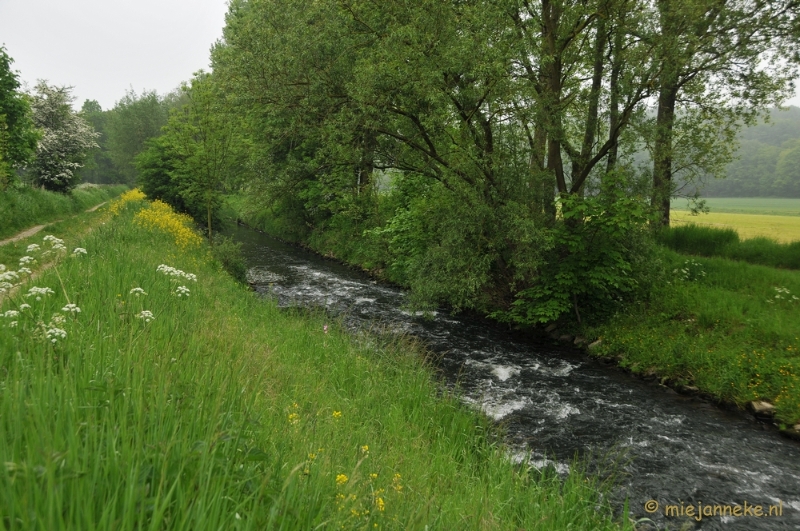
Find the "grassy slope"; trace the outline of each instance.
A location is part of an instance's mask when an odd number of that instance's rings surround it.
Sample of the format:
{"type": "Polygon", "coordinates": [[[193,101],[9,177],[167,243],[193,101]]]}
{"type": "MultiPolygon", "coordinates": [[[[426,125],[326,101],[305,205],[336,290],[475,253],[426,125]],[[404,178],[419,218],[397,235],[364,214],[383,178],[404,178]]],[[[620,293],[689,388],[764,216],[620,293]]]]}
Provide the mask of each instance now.
{"type": "MultiPolygon", "coordinates": [[[[510,463],[492,437],[489,423],[441,392],[415,349],[405,343],[372,337],[355,339],[334,327],[324,333],[325,318],[285,313],[236,284],[211,261],[205,248],[178,234],[184,248],[162,231],[133,225],[134,202],[113,219],[104,208],[105,223],[81,240],[67,239],[66,247],[85,246],[88,256],[69,257],[30,284],[54,290],[40,301],[18,295],[2,303],[3,312],[30,303],[20,316],[0,318],[0,451],[0,527],[11,529],[421,529],[615,529],[594,483],[573,472],[565,482],[510,463]],[[192,292],[189,298],[176,297],[176,284],[155,269],[162,262],[197,275],[197,282],[181,280],[192,292]],[[52,314],[62,314],[68,300],[82,309],[60,326],[68,335],[54,344],[44,339],[52,314]],[[143,309],[154,312],[150,323],[137,317],[143,309]],[[148,293],[139,297],[129,292],[138,286],[148,293]]],[[[44,242],[39,236],[21,243],[44,242]]]]}
{"type": "Polygon", "coordinates": [[[800,423],[800,300],[793,297],[800,297],[800,272],[781,270],[718,258],[690,258],[665,250],[663,257],[667,271],[673,271],[646,304],[633,306],[593,332],[603,338],[603,344],[597,351],[599,355],[619,357],[621,364],[642,373],[653,372],[680,384],[693,385],[719,398],[741,404],[756,399],[767,399],[775,404],[779,420],[786,424],[800,423]]]}
{"type": "Polygon", "coordinates": [[[0,193],[0,239],[6,238],[30,226],[50,222],[63,217],[78,213],[122,193],[128,187],[120,185],[115,186],[91,187],[78,188],[68,195],[45,191],[35,188],[25,188],[0,193]]]}

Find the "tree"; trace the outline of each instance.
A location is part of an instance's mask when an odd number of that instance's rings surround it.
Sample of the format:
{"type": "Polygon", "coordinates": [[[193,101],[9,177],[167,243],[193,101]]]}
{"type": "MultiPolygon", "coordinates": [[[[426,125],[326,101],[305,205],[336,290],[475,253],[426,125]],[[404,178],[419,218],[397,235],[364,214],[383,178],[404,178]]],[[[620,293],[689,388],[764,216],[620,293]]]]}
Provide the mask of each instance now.
{"type": "Polygon", "coordinates": [[[43,80],[36,85],[32,99],[33,123],[42,133],[37,146],[35,159],[28,168],[34,183],[52,191],[68,192],[78,184],[77,170],[82,167],[91,149],[97,147],[96,139],[98,135],[83,118],[73,111],[71,106],[73,99],[69,87],[50,86],[43,80]]]}
{"type": "Polygon", "coordinates": [[[0,47],[0,191],[5,190],[13,180],[15,169],[23,166],[32,159],[36,149],[37,135],[31,120],[31,110],[27,96],[19,90],[20,85],[16,73],[11,70],[12,59],[8,55],[4,47],[0,47]]]}
{"type": "Polygon", "coordinates": [[[105,129],[108,136],[107,143],[108,153],[123,181],[129,184],[136,182],[137,173],[135,163],[135,156],[144,150],[146,141],[161,134],[161,128],[167,123],[168,115],[168,107],[155,91],[145,91],[139,94],[130,89],[126,94],[107,115],[105,129]]]}
{"type": "Polygon", "coordinates": [[[684,182],[702,174],[721,175],[733,155],[737,132],[744,125],[751,125],[768,106],[783,101],[796,75],[797,55],[793,49],[796,4],[793,0],[726,2],[715,0],[656,0],[657,25],[652,36],[659,64],[657,113],[653,138],[653,181],[652,204],[659,215],[661,225],[670,225],[670,200],[674,190],[674,175],[682,171],[684,182]]]}

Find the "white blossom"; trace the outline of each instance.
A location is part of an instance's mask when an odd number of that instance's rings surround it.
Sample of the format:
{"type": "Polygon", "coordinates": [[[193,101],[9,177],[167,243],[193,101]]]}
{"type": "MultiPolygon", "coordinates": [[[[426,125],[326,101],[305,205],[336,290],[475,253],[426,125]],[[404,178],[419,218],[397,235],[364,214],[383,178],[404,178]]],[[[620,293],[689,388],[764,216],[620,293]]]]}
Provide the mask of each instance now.
{"type": "Polygon", "coordinates": [[[66,322],[66,318],[63,316],[59,314],[53,314],[51,318],[51,322],[47,326],[54,327],[58,327],[63,326],[66,322]]]}
{"type": "Polygon", "coordinates": [[[51,288],[47,287],[42,288],[33,286],[35,287],[30,288],[28,292],[25,296],[27,298],[32,297],[36,297],[36,301],[41,301],[42,296],[50,295],[55,293],[51,288]]]}
{"type": "Polygon", "coordinates": [[[3,315],[4,317],[9,318],[14,318],[18,316],[19,314],[19,312],[15,310],[7,310],[3,315]]]}
{"type": "Polygon", "coordinates": [[[20,310],[24,310],[32,308],[31,307],[29,304],[25,303],[24,303],[19,306],[20,310]]]}
{"type": "Polygon", "coordinates": [[[8,325],[9,328],[13,328],[17,327],[18,323],[18,321],[11,321],[8,325]]]}
{"type": "Polygon", "coordinates": [[[138,296],[143,295],[147,295],[147,293],[140,287],[136,287],[132,289],[131,289],[129,293],[134,295],[138,297],[138,296]]]}
{"type": "Polygon", "coordinates": [[[65,330],[55,327],[51,327],[46,330],[46,338],[52,342],[53,344],[57,343],[58,339],[66,339],[67,334],[65,330]]]}
{"type": "Polygon", "coordinates": [[[189,273],[183,271],[173,267],[163,264],[162,264],[157,267],[157,272],[160,272],[168,276],[178,278],[184,278],[193,281],[197,281],[196,275],[189,273]]]}
{"type": "Polygon", "coordinates": [[[81,309],[77,306],[71,303],[66,305],[66,306],[62,308],[62,311],[69,313],[80,313],[81,309]]]}
{"type": "Polygon", "coordinates": [[[30,269],[26,267],[20,267],[18,271],[19,273],[24,274],[30,275],[32,273],[31,269],[30,269]]]}
{"type": "Polygon", "coordinates": [[[145,321],[145,323],[148,323],[154,319],[154,316],[151,311],[145,310],[144,310],[137,314],[137,317],[145,321]]]}
{"type": "Polygon", "coordinates": [[[176,289],[175,293],[179,298],[184,296],[188,298],[190,294],[190,290],[185,286],[180,286],[176,289]]]}
{"type": "Polygon", "coordinates": [[[40,250],[40,246],[37,244],[31,244],[27,246],[26,253],[32,253],[40,250]]]}
{"type": "Polygon", "coordinates": [[[62,245],[64,244],[64,240],[58,238],[52,235],[48,235],[43,238],[43,241],[48,242],[53,246],[58,245],[62,245]]]}
{"type": "Polygon", "coordinates": [[[73,251],[72,254],[74,256],[82,255],[86,255],[88,254],[85,248],[76,247],[73,251]]]}
{"type": "Polygon", "coordinates": [[[36,262],[35,258],[34,258],[30,256],[24,256],[19,259],[20,266],[22,266],[36,262]]]}

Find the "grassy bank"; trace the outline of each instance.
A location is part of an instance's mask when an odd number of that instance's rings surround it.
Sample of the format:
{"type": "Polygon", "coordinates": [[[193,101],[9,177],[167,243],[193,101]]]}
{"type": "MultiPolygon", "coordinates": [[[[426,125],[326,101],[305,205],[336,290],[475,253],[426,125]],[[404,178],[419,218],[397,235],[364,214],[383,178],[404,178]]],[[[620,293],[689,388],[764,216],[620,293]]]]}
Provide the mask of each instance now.
{"type": "Polygon", "coordinates": [[[602,338],[602,345],[594,351],[599,355],[618,358],[621,365],[640,373],[656,374],[681,386],[693,386],[720,399],[743,405],[751,400],[767,400],[775,405],[777,420],[788,426],[800,422],[800,288],[800,272],[782,270],[718,258],[688,257],[665,249],[662,258],[668,275],[647,302],[627,308],[607,323],[589,332],[602,338]]]}
{"type": "Polygon", "coordinates": [[[77,188],[69,194],[61,194],[42,190],[37,188],[27,187],[0,193],[0,240],[31,226],[46,223],[71,215],[78,213],[118,195],[128,187],[121,185],[114,186],[90,186],[77,188]]]}
{"type": "Polygon", "coordinates": [[[37,236],[23,243],[41,247],[28,253],[44,264],[43,252],[61,255],[59,262],[3,301],[0,322],[0,449],[0,527],[7,529],[521,529],[617,529],[594,481],[574,472],[566,480],[509,462],[488,421],[442,393],[414,347],[404,341],[372,337],[352,338],[321,316],[292,314],[260,299],[224,274],[185,220],[163,208],[148,206],[126,193],[127,202],[116,202],[92,219],[95,229],[84,238],[59,242],[37,236]]]}

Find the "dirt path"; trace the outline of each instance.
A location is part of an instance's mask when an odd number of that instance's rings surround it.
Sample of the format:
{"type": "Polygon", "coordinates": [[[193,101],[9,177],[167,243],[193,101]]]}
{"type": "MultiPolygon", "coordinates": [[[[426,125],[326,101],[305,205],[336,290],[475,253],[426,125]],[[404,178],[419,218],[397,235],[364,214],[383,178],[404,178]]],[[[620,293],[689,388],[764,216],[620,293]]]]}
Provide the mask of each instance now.
{"type": "MultiPolygon", "coordinates": [[[[6,245],[33,235],[37,233],[47,226],[51,224],[59,222],[63,220],[57,220],[46,224],[38,225],[29,228],[5,240],[0,240],[0,246],[6,245]]],[[[105,201],[86,210],[85,212],[93,212],[107,203],[109,201],[105,201]]]]}

